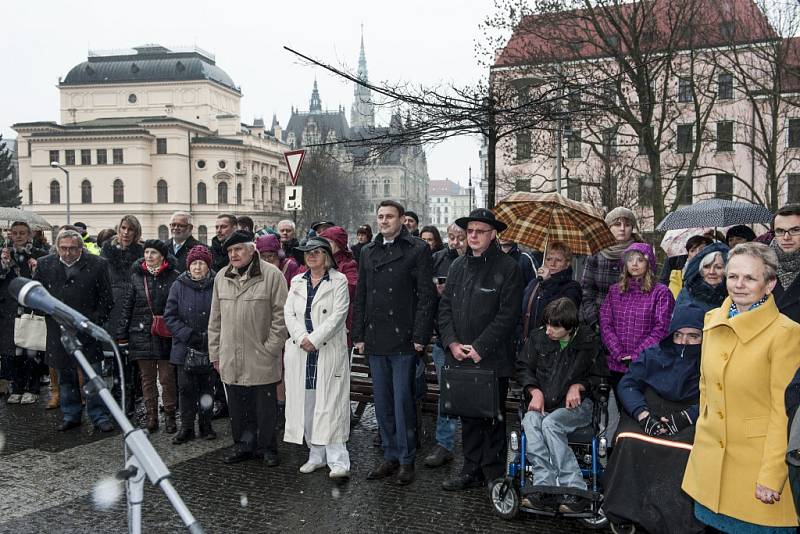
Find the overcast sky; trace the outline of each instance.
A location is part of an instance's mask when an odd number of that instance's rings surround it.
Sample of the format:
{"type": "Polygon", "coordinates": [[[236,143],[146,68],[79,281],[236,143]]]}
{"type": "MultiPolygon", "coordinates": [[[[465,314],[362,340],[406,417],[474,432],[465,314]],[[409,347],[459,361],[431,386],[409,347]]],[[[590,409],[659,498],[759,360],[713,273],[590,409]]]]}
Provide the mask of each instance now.
{"type": "MultiPolygon", "coordinates": [[[[307,111],[313,80],[317,76],[323,107],[335,110],[341,103],[349,113],[353,97],[353,86],[318,69],[300,63],[281,47],[286,45],[308,55],[356,70],[362,22],[370,81],[407,81],[425,84],[447,83],[466,84],[478,79],[483,74],[474,54],[479,25],[494,7],[490,0],[408,0],[400,2],[342,0],[334,1],[277,2],[140,0],[136,2],[31,0],[4,5],[0,55],[4,74],[0,87],[0,130],[7,139],[16,135],[9,127],[16,122],[58,120],[58,78],[86,59],[88,49],[100,50],[132,47],[146,43],[158,43],[165,46],[196,45],[216,55],[216,61],[242,89],[242,122],[251,123],[254,117],[263,117],[268,125],[274,112],[284,127],[289,120],[291,105],[307,111]]],[[[477,178],[479,138],[457,138],[427,149],[430,179],[449,178],[466,184],[469,165],[477,178]]],[[[389,117],[377,117],[383,125],[389,117]]]]}

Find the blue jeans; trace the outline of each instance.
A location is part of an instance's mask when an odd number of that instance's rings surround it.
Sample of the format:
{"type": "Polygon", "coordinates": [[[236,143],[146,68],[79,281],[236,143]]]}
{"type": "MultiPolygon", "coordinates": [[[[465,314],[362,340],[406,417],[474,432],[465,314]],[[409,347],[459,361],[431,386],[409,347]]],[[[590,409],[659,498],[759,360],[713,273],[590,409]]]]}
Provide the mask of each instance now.
{"type": "MultiPolygon", "coordinates": [[[[73,368],[63,368],[61,369],[56,369],[60,390],[60,407],[65,421],[76,422],[80,422],[81,418],[82,408],[77,369],[73,368]]],[[[104,404],[98,394],[87,396],[86,403],[87,413],[93,425],[97,426],[101,423],[109,421],[109,417],[104,404]]],[[[101,362],[91,364],[96,373],[100,374],[101,370],[101,362]]]]}
{"type": "Polygon", "coordinates": [[[369,359],[372,376],[374,401],[376,417],[384,451],[384,460],[397,461],[404,465],[413,464],[415,460],[416,444],[416,412],[414,394],[415,373],[418,356],[413,353],[397,355],[370,355],[369,359]]]}
{"type": "MultiPolygon", "coordinates": [[[[437,418],[435,440],[440,446],[452,452],[455,445],[454,441],[458,423],[458,419],[438,413],[437,418]]],[[[445,364],[445,351],[438,343],[434,343],[432,351],[432,357],[435,365],[440,387],[441,387],[441,380],[442,370],[445,364]]]]}

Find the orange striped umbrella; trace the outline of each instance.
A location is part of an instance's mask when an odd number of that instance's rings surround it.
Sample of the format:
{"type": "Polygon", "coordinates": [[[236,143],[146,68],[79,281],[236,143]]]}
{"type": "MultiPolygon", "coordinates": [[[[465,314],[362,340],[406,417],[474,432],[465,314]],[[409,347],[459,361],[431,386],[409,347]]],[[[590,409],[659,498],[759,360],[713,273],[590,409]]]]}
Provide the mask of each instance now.
{"type": "Polygon", "coordinates": [[[513,241],[539,251],[544,251],[549,243],[560,241],[568,245],[574,254],[591,255],[606,247],[613,245],[616,241],[606,225],[601,211],[587,204],[571,200],[556,193],[537,193],[515,192],[500,201],[493,209],[497,219],[507,224],[508,228],[501,234],[502,239],[513,241]]]}

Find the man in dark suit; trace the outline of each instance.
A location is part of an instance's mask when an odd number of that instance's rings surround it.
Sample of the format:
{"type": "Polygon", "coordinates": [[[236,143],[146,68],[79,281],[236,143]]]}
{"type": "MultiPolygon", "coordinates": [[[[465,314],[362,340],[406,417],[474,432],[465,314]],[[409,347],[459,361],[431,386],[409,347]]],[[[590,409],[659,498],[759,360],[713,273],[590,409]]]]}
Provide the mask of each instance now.
{"type": "MultiPolygon", "coordinates": [[[[34,276],[52,296],[70,306],[96,324],[105,324],[113,305],[113,296],[106,260],[86,251],[80,234],[73,230],[61,230],[56,240],[57,253],[40,259],[34,276]]],[[[82,408],[78,380],[78,364],[62,345],[59,325],[49,315],[46,320],[47,328],[47,364],[56,369],[60,391],[60,405],[64,418],[58,429],[64,431],[80,427],[82,408]]],[[[114,429],[100,396],[95,394],[87,397],[86,402],[88,415],[93,425],[100,431],[109,432],[114,429]]],[[[77,337],[83,346],[83,352],[99,375],[103,354],[102,344],[90,337],[81,334],[77,337]]]]}
{"type": "Polygon", "coordinates": [[[190,250],[195,246],[201,244],[199,241],[192,236],[193,227],[191,215],[182,211],[174,212],[169,223],[170,232],[172,237],[167,243],[170,250],[177,260],[176,266],[176,270],[181,273],[187,269],[186,262],[186,258],[190,250]]]}

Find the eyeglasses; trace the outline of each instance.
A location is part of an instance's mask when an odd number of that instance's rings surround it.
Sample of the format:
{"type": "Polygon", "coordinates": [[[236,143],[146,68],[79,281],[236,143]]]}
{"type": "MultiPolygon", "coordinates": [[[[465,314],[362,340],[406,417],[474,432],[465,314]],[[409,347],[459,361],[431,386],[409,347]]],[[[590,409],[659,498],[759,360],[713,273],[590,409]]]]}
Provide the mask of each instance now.
{"type": "Polygon", "coordinates": [[[324,254],[323,250],[321,249],[313,249],[304,253],[307,256],[316,256],[324,254]]]}
{"type": "Polygon", "coordinates": [[[474,229],[467,229],[466,232],[469,235],[473,235],[480,236],[486,233],[493,231],[494,230],[474,229]]]}
{"type": "Polygon", "coordinates": [[[800,226],[796,226],[789,229],[776,228],[774,229],[775,237],[783,237],[787,234],[790,236],[795,237],[800,235],[800,226]]]}
{"type": "Polygon", "coordinates": [[[171,223],[168,225],[172,228],[185,228],[189,226],[189,224],[175,223],[171,223]]]}

